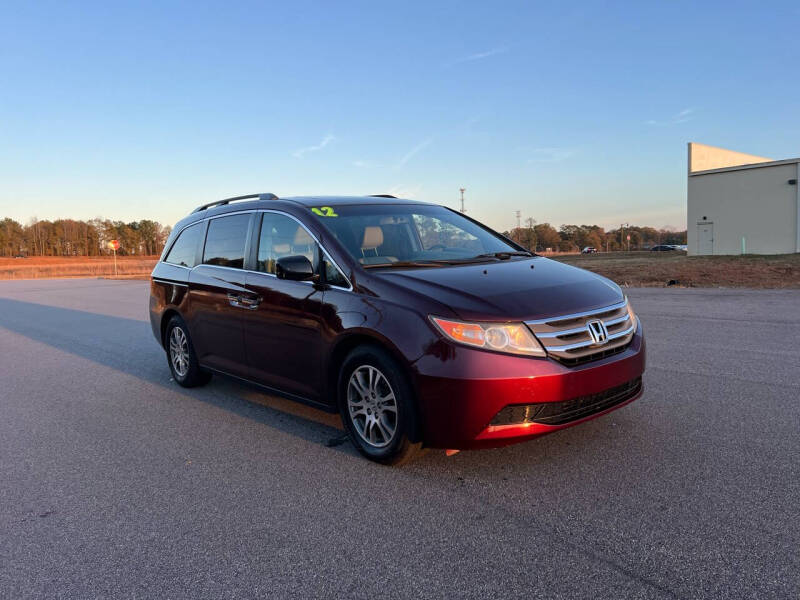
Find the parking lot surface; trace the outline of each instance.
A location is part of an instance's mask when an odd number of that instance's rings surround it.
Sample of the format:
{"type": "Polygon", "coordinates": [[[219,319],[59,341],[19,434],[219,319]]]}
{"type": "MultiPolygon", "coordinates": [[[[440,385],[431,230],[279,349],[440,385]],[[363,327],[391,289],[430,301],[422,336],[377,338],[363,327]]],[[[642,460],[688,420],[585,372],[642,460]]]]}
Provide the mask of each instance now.
{"type": "Polygon", "coordinates": [[[405,468],[386,468],[365,461],[346,443],[334,445],[341,432],[337,417],[281,400],[221,376],[204,388],[185,390],[172,383],[164,354],[153,339],[147,319],[148,283],[135,281],[51,280],[0,282],[0,598],[51,597],[254,597],[599,598],[798,598],[800,588],[800,291],[628,289],[649,343],[643,398],[601,419],[531,442],[496,450],[460,453],[450,458],[435,450],[405,468]]]}

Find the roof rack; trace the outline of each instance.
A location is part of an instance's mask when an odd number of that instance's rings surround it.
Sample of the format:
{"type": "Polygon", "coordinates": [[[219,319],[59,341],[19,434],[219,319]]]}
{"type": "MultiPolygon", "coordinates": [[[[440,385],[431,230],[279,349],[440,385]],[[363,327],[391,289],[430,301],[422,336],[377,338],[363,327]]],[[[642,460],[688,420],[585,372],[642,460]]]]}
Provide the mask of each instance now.
{"type": "Polygon", "coordinates": [[[373,194],[368,196],[369,197],[389,198],[396,199],[397,197],[393,195],[387,194],[373,194]]]}
{"type": "Polygon", "coordinates": [[[230,202],[249,199],[270,200],[277,200],[278,198],[275,194],[269,193],[264,193],[262,194],[253,194],[240,196],[219,200],[202,205],[196,208],[192,213],[196,213],[217,206],[229,204],[230,202]]]}

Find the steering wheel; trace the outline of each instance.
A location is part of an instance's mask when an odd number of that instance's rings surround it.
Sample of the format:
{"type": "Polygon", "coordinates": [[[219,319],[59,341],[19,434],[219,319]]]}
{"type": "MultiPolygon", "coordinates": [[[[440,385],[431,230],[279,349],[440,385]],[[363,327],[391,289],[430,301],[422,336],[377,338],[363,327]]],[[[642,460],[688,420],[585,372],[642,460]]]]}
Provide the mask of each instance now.
{"type": "Polygon", "coordinates": [[[428,251],[438,249],[445,250],[448,248],[443,244],[436,244],[427,249],[430,250],[428,251]]]}

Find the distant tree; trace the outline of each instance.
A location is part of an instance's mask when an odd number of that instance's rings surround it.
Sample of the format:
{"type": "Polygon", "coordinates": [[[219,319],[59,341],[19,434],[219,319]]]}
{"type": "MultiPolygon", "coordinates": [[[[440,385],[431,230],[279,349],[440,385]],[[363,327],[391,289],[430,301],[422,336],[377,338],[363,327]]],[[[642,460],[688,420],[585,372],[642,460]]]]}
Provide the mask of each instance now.
{"type": "Polygon", "coordinates": [[[534,251],[536,246],[536,237],[535,233],[532,229],[525,227],[518,227],[520,228],[515,228],[510,231],[504,232],[504,236],[510,239],[519,245],[529,250],[534,251]]]}
{"type": "Polygon", "coordinates": [[[0,256],[15,256],[24,252],[25,246],[24,231],[21,225],[15,221],[9,218],[5,218],[0,223],[0,256]]]}
{"type": "Polygon", "coordinates": [[[558,231],[548,223],[542,223],[534,226],[535,236],[536,234],[537,250],[543,251],[549,248],[556,249],[561,241],[558,231]]]}

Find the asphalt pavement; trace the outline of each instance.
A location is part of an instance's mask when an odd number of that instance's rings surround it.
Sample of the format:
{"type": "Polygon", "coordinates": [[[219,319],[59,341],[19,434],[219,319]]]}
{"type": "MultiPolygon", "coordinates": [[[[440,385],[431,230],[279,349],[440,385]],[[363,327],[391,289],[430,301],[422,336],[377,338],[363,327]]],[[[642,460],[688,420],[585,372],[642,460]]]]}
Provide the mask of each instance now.
{"type": "Polygon", "coordinates": [[[185,390],[171,382],[166,360],[151,334],[147,319],[148,283],[138,281],[46,280],[0,282],[0,598],[168,598],[300,597],[483,598],[800,598],[800,291],[633,289],[627,291],[644,325],[649,351],[643,398],[607,416],[538,440],[497,450],[462,452],[450,458],[435,450],[405,468],[382,467],[362,459],[342,437],[338,418],[263,393],[221,376],[204,388],[185,390]]]}

